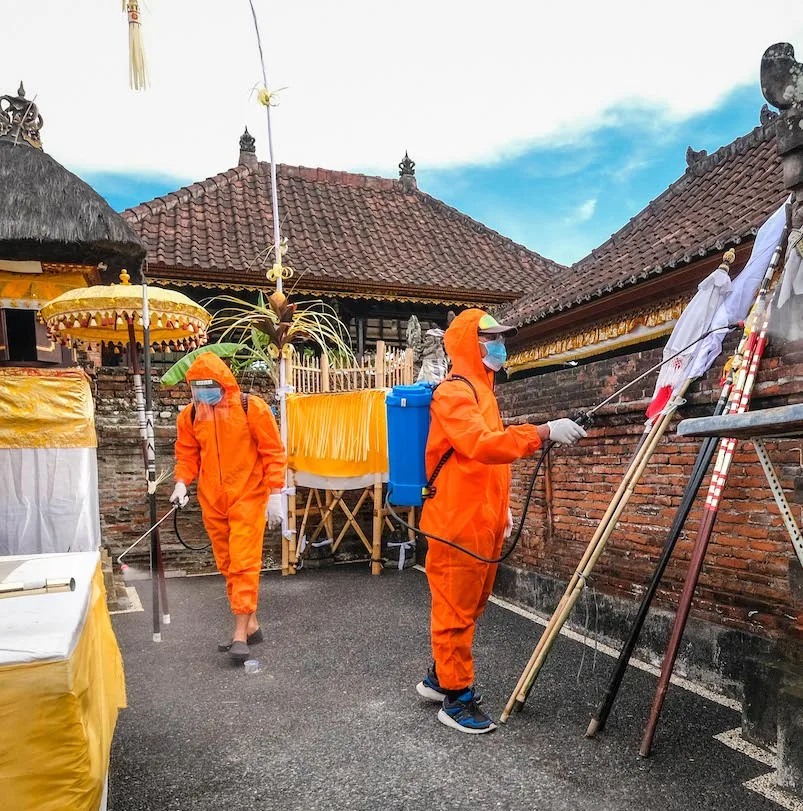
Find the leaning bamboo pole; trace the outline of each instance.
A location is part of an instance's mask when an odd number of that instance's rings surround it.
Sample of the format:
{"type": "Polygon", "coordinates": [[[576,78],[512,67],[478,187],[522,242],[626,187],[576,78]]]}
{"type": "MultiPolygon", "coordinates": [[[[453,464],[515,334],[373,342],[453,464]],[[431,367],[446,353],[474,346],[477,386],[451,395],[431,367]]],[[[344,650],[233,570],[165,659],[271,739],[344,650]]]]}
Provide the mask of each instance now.
{"type": "MultiPolygon", "coordinates": [[[[522,707],[546,658],[584,587],[587,579],[602,552],[658,444],[669,425],[676,406],[668,408],[642,435],[640,443],[619,486],[595,532],[556,609],[553,613],[500,718],[501,723],[506,722],[515,706],[522,707]]],[[[689,384],[687,380],[673,402],[677,403],[689,384]]]]}
{"type": "MultiPolygon", "coordinates": [[[[690,612],[692,602],[716,519],[722,495],[733,458],[736,440],[729,437],[721,441],[693,551],[667,649],[649,718],[639,751],[642,757],[649,756],[665,698],[690,612]]],[[[762,281],[760,291],[749,318],[750,333],[743,363],[737,372],[726,413],[743,413],[748,409],[760,361],[765,350],[772,306],[772,295],[768,295],[769,287],[785,250],[789,230],[790,206],[787,210],[787,224],[762,281]]]]}

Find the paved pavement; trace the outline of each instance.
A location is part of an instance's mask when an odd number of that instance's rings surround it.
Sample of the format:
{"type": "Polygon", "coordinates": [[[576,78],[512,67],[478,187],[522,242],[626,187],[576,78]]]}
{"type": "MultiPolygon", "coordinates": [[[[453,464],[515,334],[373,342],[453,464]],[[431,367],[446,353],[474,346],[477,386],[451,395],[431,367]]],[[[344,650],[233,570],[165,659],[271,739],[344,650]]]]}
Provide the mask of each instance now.
{"type": "MultiPolygon", "coordinates": [[[[158,646],[150,641],[149,612],[116,615],[113,622],[124,654],[130,707],[121,713],[112,754],[109,811],[198,811],[230,809],[433,811],[472,808],[541,811],[693,811],[699,809],[778,811],[779,806],[741,785],[768,769],[717,741],[712,736],[739,725],[738,713],[678,688],[671,688],[652,759],[644,761],[637,754],[642,725],[653,694],[655,678],[632,667],[606,733],[593,742],[582,737],[613,660],[600,654],[594,674],[588,649],[579,685],[577,675],[584,645],[561,638],[523,711],[490,735],[468,736],[447,729],[436,720],[436,706],[421,701],[413,688],[429,665],[428,594],[425,576],[414,569],[371,578],[363,564],[302,572],[295,577],[265,576],[260,589],[266,643],[254,649],[263,669],[252,676],[232,667],[215,646],[230,630],[222,582],[217,576],[169,580],[172,621],[158,646]]],[[[542,628],[492,603],[478,625],[475,647],[478,683],[488,711],[497,717],[542,628]]],[[[136,583],[143,605],[150,606],[148,583],[136,583]]]]}

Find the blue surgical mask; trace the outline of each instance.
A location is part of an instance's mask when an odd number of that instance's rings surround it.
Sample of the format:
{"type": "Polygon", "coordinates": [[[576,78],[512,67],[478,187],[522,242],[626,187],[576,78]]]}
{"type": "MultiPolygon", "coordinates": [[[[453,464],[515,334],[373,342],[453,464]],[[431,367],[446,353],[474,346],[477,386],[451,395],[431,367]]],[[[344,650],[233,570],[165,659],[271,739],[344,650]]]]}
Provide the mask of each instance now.
{"type": "Polygon", "coordinates": [[[212,406],[218,405],[223,397],[223,392],[221,388],[213,387],[208,388],[198,388],[194,389],[193,394],[199,403],[203,403],[212,406]]]}
{"type": "Polygon", "coordinates": [[[484,344],[487,353],[483,360],[485,366],[495,372],[500,371],[504,365],[507,359],[506,348],[504,342],[500,340],[496,340],[484,344]]]}

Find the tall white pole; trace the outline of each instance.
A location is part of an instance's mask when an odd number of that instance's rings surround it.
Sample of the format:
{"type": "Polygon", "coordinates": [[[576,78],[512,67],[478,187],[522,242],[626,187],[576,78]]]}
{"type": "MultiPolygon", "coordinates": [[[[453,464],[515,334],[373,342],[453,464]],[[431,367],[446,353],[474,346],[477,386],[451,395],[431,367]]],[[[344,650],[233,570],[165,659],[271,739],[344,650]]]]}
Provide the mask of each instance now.
{"type": "MultiPolygon", "coordinates": [[[[281,269],[282,258],[281,251],[280,219],[278,204],[277,171],[274,155],[271,121],[271,107],[269,97],[265,106],[266,111],[271,182],[273,228],[274,236],[274,252],[275,264],[278,268],[276,283],[277,292],[283,292],[283,283],[281,269]]],[[[287,450],[287,409],[286,405],[287,383],[284,360],[280,351],[279,362],[279,383],[278,394],[280,409],[280,433],[283,445],[287,450]]],[[[257,17],[253,0],[248,0],[252,14],[259,52],[264,89],[268,90],[267,73],[257,17]]],[[[282,534],[283,542],[289,542],[291,534],[288,523],[288,474],[286,470],[284,491],[282,495],[283,512],[282,525],[282,534]]]]}

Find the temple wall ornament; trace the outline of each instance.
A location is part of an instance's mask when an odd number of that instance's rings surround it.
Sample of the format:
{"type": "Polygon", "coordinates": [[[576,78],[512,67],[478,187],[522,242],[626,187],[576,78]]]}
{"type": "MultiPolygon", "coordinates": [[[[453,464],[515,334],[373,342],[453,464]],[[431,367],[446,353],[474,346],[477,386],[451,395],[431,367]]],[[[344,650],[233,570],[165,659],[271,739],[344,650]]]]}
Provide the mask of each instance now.
{"type": "Polygon", "coordinates": [[[680,297],[659,303],[652,307],[642,308],[612,319],[594,324],[570,334],[545,340],[511,355],[506,366],[509,374],[547,366],[566,364],[637,344],[669,334],[688,301],[688,297],[680,297]]]}
{"type": "Polygon", "coordinates": [[[778,152],[782,160],[784,183],[787,189],[796,193],[795,222],[799,226],[803,220],[803,65],[796,60],[793,46],[788,43],[779,43],[768,47],[761,60],[761,81],[762,91],[766,100],[780,111],[776,122],[776,140],[778,152]]]}
{"type": "Polygon", "coordinates": [[[34,101],[26,99],[24,86],[21,82],[16,96],[8,95],[0,95],[0,137],[7,137],[23,141],[36,148],[41,149],[40,131],[44,122],[34,101]]]}

